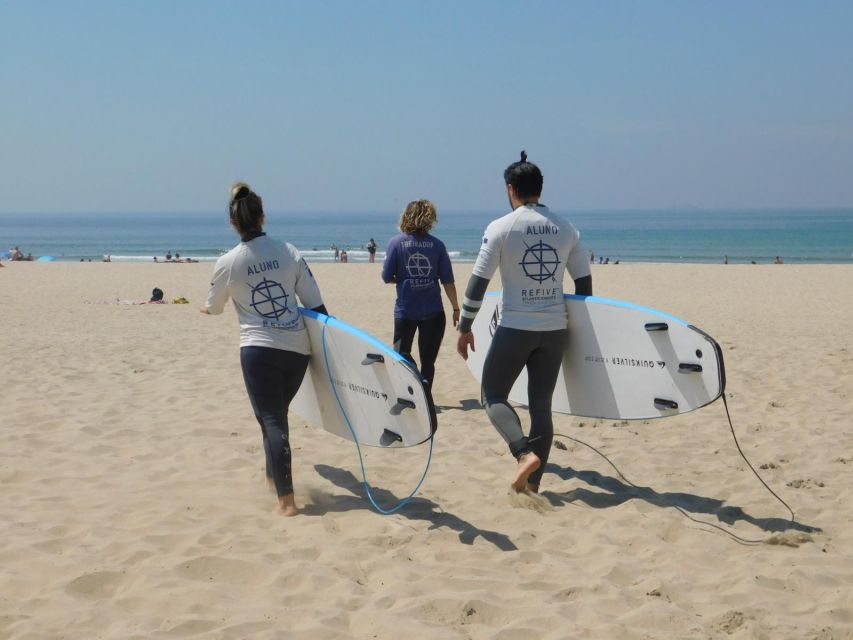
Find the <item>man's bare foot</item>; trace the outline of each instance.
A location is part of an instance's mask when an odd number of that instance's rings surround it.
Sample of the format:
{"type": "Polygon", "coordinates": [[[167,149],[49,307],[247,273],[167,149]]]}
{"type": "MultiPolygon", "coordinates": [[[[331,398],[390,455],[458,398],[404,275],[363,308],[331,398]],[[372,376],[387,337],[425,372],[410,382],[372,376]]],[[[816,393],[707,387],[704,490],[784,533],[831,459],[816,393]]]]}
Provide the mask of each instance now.
{"type": "Polygon", "coordinates": [[[532,452],[528,452],[520,457],[518,460],[517,473],[511,485],[514,491],[519,492],[523,492],[527,484],[527,480],[532,473],[540,466],[541,462],[539,458],[532,452]]]}
{"type": "Polygon", "coordinates": [[[526,490],[532,493],[539,493],[539,484],[535,484],[527,482],[526,486],[526,490]]]}
{"type": "Polygon", "coordinates": [[[278,497],[278,504],[275,510],[275,512],[286,517],[290,517],[298,515],[299,511],[295,503],[295,497],[293,493],[278,497]]]}

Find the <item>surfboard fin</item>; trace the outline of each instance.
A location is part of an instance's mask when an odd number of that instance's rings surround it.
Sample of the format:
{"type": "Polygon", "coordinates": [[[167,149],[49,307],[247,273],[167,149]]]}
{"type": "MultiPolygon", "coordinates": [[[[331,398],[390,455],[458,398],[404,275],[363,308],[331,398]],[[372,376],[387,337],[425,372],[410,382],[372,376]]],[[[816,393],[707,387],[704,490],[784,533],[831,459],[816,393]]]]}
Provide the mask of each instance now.
{"type": "Polygon", "coordinates": [[[392,446],[397,443],[402,443],[403,441],[402,436],[395,432],[385,428],[380,438],[380,445],[384,447],[392,446]]]}
{"type": "Polygon", "coordinates": [[[368,353],[361,363],[363,365],[369,365],[377,363],[384,363],[384,356],[380,354],[368,353]]]}
{"type": "Polygon", "coordinates": [[[654,404],[655,408],[660,409],[678,410],[678,403],[674,401],[658,398],[654,398],[654,404]]]}
{"type": "Polygon", "coordinates": [[[647,323],[644,325],[646,330],[650,332],[663,331],[668,331],[668,324],[663,322],[657,323],[647,323]]]}
{"type": "Polygon", "coordinates": [[[414,401],[402,398],[397,398],[396,404],[391,408],[390,413],[393,415],[397,415],[401,414],[403,410],[408,409],[415,409],[416,406],[414,401]]]}
{"type": "Polygon", "coordinates": [[[684,363],[680,363],[678,371],[680,373],[686,373],[703,372],[702,364],[684,363]]]}

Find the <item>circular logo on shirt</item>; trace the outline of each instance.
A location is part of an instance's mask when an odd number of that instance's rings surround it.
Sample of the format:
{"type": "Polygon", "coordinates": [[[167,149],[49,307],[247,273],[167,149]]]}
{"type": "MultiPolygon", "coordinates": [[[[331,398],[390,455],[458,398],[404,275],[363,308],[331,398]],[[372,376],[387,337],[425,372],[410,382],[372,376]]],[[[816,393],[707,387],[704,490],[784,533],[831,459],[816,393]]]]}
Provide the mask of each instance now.
{"type": "Polygon", "coordinates": [[[251,306],[257,313],[264,317],[278,319],[289,311],[287,304],[288,297],[281,284],[264,278],[261,283],[252,288],[252,299],[251,306]]]}
{"type": "Polygon", "coordinates": [[[429,259],[424,255],[420,253],[412,253],[407,260],[406,268],[408,275],[413,278],[417,277],[424,278],[430,275],[432,268],[429,259]]]}
{"type": "Polygon", "coordinates": [[[555,279],[555,275],[560,264],[559,258],[555,249],[549,245],[540,241],[537,243],[528,247],[523,256],[522,262],[520,264],[523,268],[526,276],[540,283],[549,278],[555,279]]]}

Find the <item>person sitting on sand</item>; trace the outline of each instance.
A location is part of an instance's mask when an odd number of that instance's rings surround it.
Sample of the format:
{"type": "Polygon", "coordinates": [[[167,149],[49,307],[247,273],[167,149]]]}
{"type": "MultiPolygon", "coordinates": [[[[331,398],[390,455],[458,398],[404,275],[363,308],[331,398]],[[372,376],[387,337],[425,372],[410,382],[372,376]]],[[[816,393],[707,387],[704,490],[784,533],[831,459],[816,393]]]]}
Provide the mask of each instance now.
{"type": "Polygon", "coordinates": [[[518,465],[510,487],[517,492],[526,490],[537,492],[553,441],[551,405],[568,336],[566,309],[563,297],[563,275],[567,270],[574,280],[576,295],[592,295],[592,278],[587,253],[580,241],[578,231],[567,219],[552,212],[539,201],[544,178],[537,166],[527,161],[527,154],[522,150],[520,161],[511,164],[504,172],[507,193],[513,211],[488,225],[464,296],[456,350],[467,361],[469,348],[475,349],[472,325],[495,271],[499,270],[503,289],[500,319],[483,367],[481,395],[487,416],[507,444],[518,465]],[[528,271],[526,259],[531,246],[541,241],[541,230],[548,230],[547,241],[555,259],[548,267],[548,288],[537,288],[537,297],[524,295],[530,288],[542,285],[541,271],[528,271]],[[528,437],[524,434],[519,416],[508,401],[510,390],[524,367],[528,375],[528,403],[531,425],[528,437]]]}
{"type": "Polygon", "coordinates": [[[152,291],[152,296],[147,302],[147,304],[166,304],[166,301],[164,299],[164,293],[160,288],[155,287],[152,291]]]}

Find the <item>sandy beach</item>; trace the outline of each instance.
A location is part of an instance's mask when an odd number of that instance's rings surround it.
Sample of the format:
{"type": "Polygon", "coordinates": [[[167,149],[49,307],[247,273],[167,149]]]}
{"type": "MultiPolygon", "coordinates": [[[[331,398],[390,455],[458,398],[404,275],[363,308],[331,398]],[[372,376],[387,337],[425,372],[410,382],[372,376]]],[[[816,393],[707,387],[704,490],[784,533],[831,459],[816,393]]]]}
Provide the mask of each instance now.
{"type": "MultiPolygon", "coordinates": [[[[455,350],[455,333],[449,328],[437,364],[435,399],[441,411],[429,476],[415,500],[395,516],[379,515],[365,498],[355,446],[290,415],[296,497],[303,514],[290,520],[273,515],[274,496],[266,486],[260,433],[244,390],[238,359],[238,328],[232,308],[219,318],[200,315],[213,264],[6,263],[0,271],[2,452],[0,456],[0,639],[276,638],[603,639],[701,638],[836,639],[853,637],[853,341],[853,267],[825,265],[594,265],[595,293],[665,310],[713,335],[725,351],[728,406],[742,449],[769,486],[793,508],[795,518],[764,488],[737,453],[721,401],[688,415],[649,422],[600,421],[557,415],[554,424],[567,448],[553,451],[539,501],[507,491],[515,463],[478,404],[479,388],[455,350]],[[147,299],[156,285],[169,300],[183,295],[191,304],[137,305],[116,302],[147,299]]],[[[395,288],[380,283],[380,264],[312,264],[330,312],[389,343],[395,288]]],[[[427,447],[366,453],[368,477],[378,499],[391,505],[416,485],[427,459],[427,447]]],[[[454,265],[461,293],[472,265],[454,265]]]]}

